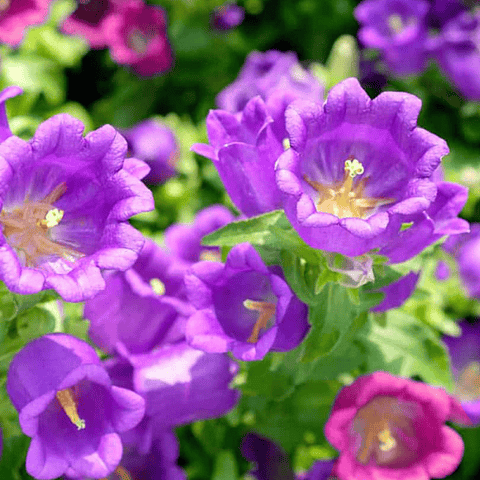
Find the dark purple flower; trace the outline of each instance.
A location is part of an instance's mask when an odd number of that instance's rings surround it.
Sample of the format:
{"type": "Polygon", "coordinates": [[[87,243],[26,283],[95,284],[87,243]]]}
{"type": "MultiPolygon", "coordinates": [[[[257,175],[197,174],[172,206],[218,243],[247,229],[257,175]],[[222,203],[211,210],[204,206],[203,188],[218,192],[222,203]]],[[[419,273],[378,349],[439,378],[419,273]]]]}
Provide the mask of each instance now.
{"type": "Polygon", "coordinates": [[[341,453],[335,464],[332,473],[343,480],[390,480],[394,478],[427,480],[431,478],[443,478],[453,472],[460,463],[464,448],[461,436],[451,428],[445,425],[446,420],[467,424],[471,423],[457,400],[441,389],[383,372],[377,372],[357,378],[352,384],[340,390],[333,406],[331,414],[325,426],[325,437],[341,453]]]}
{"type": "Polygon", "coordinates": [[[468,229],[466,222],[455,217],[466,198],[466,189],[454,184],[436,184],[431,177],[443,157],[449,150],[444,140],[416,126],[421,100],[407,93],[384,92],[372,101],[353,77],[340,83],[332,89],[324,105],[305,101],[296,101],[289,106],[286,113],[288,134],[291,147],[278,158],[276,165],[276,179],[278,187],[284,194],[284,206],[287,217],[304,241],[312,247],[356,257],[376,248],[384,248],[379,252],[384,255],[409,258],[443,235],[468,229]],[[416,225],[402,234],[411,233],[415,243],[390,247],[398,239],[402,223],[412,221],[416,225]]]}
{"type": "Polygon", "coordinates": [[[26,469],[29,474],[38,479],[54,479],[64,474],[73,477],[84,476],[98,478],[107,476],[116,468],[122,458],[122,442],[119,434],[135,427],[143,418],[145,407],[144,399],[134,392],[112,385],[109,377],[94,349],[85,342],[66,334],[50,334],[29,342],[12,360],[8,374],[6,388],[11,401],[19,413],[19,421],[23,432],[32,438],[26,460],[26,469]]]}
{"type": "Polygon", "coordinates": [[[465,3],[461,0],[430,0],[431,2],[430,10],[428,14],[427,22],[430,28],[439,29],[443,27],[448,21],[467,10],[466,1],[465,3]]]}
{"type": "MultiPolygon", "coordinates": [[[[144,242],[143,236],[127,223],[132,215],[153,209],[152,194],[135,175],[141,173],[140,160],[125,161],[127,143],[109,124],[82,137],[84,126],[80,121],[66,114],[57,115],[42,123],[31,140],[27,142],[15,136],[8,136],[9,130],[2,104],[0,108],[0,132],[5,139],[0,145],[0,222],[2,229],[0,252],[0,277],[11,291],[28,295],[52,287],[67,301],[75,302],[91,298],[106,286],[100,269],[125,270],[135,262],[144,242]]],[[[11,87],[0,94],[2,101],[15,94],[11,87]]]]}
{"type": "Polygon", "coordinates": [[[296,297],[284,279],[280,267],[266,267],[259,255],[250,244],[244,243],[234,247],[229,253],[225,264],[214,262],[201,262],[194,264],[185,277],[188,299],[197,310],[187,321],[186,330],[187,341],[194,347],[211,353],[231,351],[236,358],[243,360],[260,360],[270,351],[287,351],[296,347],[306,335],[309,327],[307,320],[307,306],[296,297]]]}
{"type": "Polygon", "coordinates": [[[86,40],[91,48],[97,49],[106,47],[108,35],[105,29],[105,19],[114,12],[115,6],[119,7],[123,4],[122,0],[77,0],[77,7],[73,13],[68,17],[64,21],[60,28],[65,33],[72,35],[80,35],[86,40]]]}
{"type": "MultiPolygon", "coordinates": [[[[275,182],[274,164],[278,157],[283,151],[282,143],[275,134],[274,122],[263,100],[258,96],[249,101],[241,113],[235,115],[222,110],[211,110],[206,119],[209,145],[201,144],[194,144],[191,149],[195,152],[212,160],[218,171],[228,193],[236,207],[245,215],[252,216],[267,212],[281,207],[281,196],[275,182]]],[[[281,128],[285,129],[284,120],[281,128]]]]}
{"type": "Polygon", "coordinates": [[[448,348],[451,360],[452,370],[455,380],[455,385],[454,396],[460,401],[463,408],[472,422],[477,425],[480,424],[480,323],[470,324],[466,322],[460,323],[462,334],[459,338],[444,336],[443,339],[448,348]]]}
{"type": "Polygon", "coordinates": [[[421,72],[426,65],[428,54],[427,42],[428,34],[426,19],[430,6],[428,1],[424,0],[365,0],[356,7],[354,14],[356,18],[362,26],[358,33],[358,37],[364,46],[380,50],[389,69],[398,74],[409,74],[421,72]]]}
{"type": "Polygon", "coordinates": [[[32,25],[39,24],[45,21],[48,15],[51,0],[2,0],[0,3],[0,42],[5,43],[13,47],[18,46],[21,42],[28,26],[32,25]]]}
{"type": "Polygon", "coordinates": [[[123,0],[122,8],[117,9],[105,19],[104,30],[109,33],[107,41],[113,60],[117,63],[130,66],[135,73],[141,76],[150,76],[162,73],[171,68],[173,61],[171,48],[167,37],[166,26],[166,16],[164,10],[158,6],[147,5],[141,0],[123,0]]]}
{"type": "Polygon", "coordinates": [[[155,185],[163,182],[175,174],[175,165],[179,154],[178,147],[175,136],[170,128],[152,119],[146,120],[127,130],[121,132],[128,142],[129,150],[132,156],[146,162],[151,168],[150,173],[145,177],[144,181],[149,184],[155,185]]]}
{"type": "Polygon", "coordinates": [[[178,425],[204,419],[222,416],[238,402],[239,392],[228,387],[238,369],[237,365],[225,354],[212,354],[194,349],[184,342],[170,345],[164,345],[149,353],[138,355],[129,355],[125,358],[107,361],[108,369],[114,384],[134,390],[144,398],[146,403],[145,417],[141,423],[123,437],[128,444],[135,444],[140,452],[146,453],[150,451],[151,444],[157,432],[178,425]]]}
{"type": "Polygon", "coordinates": [[[235,4],[235,3],[228,2],[223,5],[217,8],[213,13],[212,23],[212,27],[218,30],[229,30],[236,27],[242,23],[244,19],[245,13],[245,9],[235,4]]]}
{"type": "Polygon", "coordinates": [[[385,293],[385,297],[381,303],[370,309],[374,312],[381,312],[401,306],[413,293],[417,284],[421,272],[415,272],[411,271],[406,275],[402,277],[398,280],[386,286],[379,289],[379,291],[385,293]]]}

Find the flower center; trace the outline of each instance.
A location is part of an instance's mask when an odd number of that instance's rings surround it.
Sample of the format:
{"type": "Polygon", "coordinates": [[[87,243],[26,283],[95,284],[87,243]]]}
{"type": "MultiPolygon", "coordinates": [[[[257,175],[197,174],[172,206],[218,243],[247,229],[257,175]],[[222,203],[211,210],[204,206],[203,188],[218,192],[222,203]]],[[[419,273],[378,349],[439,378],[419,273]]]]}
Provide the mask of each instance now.
{"type": "Polygon", "coordinates": [[[397,14],[393,14],[388,17],[388,25],[392,33],[397,34],[401,33],[402,32],[404,28],[404,24],[401,16],[397,14]]]}
{"type": "Polygon", "coordinates": [[[131,30],[128,36],[128,46],[141,56],[146,53],[149,44],[154,35],[153,32],[144,32],[136,28],[131,30]]]}
{"type": "Polygon", "coordinates": [[[304,181],[311,187],[318,192],[319,196],[318,200],[316,204],[317,211],[332,214],[340,218],[352,217],[361,218],[368,216],[374,208],[380,205],[390,203],[395,199],[374,198],[366,197],[363,194],[367,178],[364,178],[354,186],[353,182],[355,177],[364,174],[364,168],[362,164],[351,154],[345,162],[345,174],[342,182],[330,186],[326,186],[319,182],[311,180],[305,175],[303,177],[304,181]]]}
{"type": "Polygon", "coordinates": [[[455,387],[455,395],[462,401],[470,401],[480,399],[480,364],[477,362],[470,362],[462,371],[457,379],[455,387]]]}
{"type": "Polygon", "coordinates": [[[55,256],[67,258],[80,258],[83,254],[59,243],[50,239],[50,229],[58,225],[63,217],[64,211],[52,206],[66,191],[66,184],[62,183],[53,189],[51,193],[38,202],[30,202],[26,200],[23,205],[9,212],[2,210],[0,214],[0,222],[3,226],[3,234],[10,246],[23,256],[27,267],[37,266],[40,258],[46,256],[55,256]]]}
{"type": "Polygon", "coordinates": [[[243,302],[244,307],[250,310],[258,311],[259,313],[257,320],[255,323],[251,334],[247,340],[247,342],[252,343],[256,343],[261,329],[266,329],[270,321],[275,314],[276,310],[276,306],[274,303],[259,301],[253,301],[248,299],[243,302]]]}
{"type": "Polygon", "coordinates": [[[361,443],[356,454],[356,459],[365,466],[373,457],[379,466],[392,466],[409,462],[416,454],[415,442],[411,440],[414,436],[412,421],[417,416],[417,406],[412,403],[400,402],[397,398],[384,396],[380,396],[375,398],[359,410],[354,420],[353,427],[354,432],[360,435],[361,443]]]}
{"type": "Polygon", "coordinates": [[[199,261],[203,261],[221,262],[221,255],[219,250],[214,250],[204,249],[206,250],[202,250],[199,256],[199,261]]]}
{"type": "Polygon", "coordinates": [[[10,0],[0,0],[0,14],[7,10],[10,6],[10,0]]]}
{"type": "Polygon", "coordinates": [[[78,430],[83,430],[86,426],[84,420],[79,417],[77,409],[77,404],[74,398],[73,393],[71,389],[66,389],[57,392],[56,397],[66,414],[74,425],[76,425],[78,430]]]}
{"type": "MultiPolygon", "coordinates": [[[[129,473],[125,468],[120,465],[118,466],[117,466],[113,473],[114,473],[115,477],[117,477],[121,480],[133,480],[129,473]]],[[[105,477],[101,479],[99,480],[107,480],[109,479],[105,477]]]]}
{"type": "Polygon", "coordinates": [[[156,278],[152,278],[149,283],[153,290],[155,294],[159,295],[160,296],[165,294],[165,285],[160,279],[156,278]]]}

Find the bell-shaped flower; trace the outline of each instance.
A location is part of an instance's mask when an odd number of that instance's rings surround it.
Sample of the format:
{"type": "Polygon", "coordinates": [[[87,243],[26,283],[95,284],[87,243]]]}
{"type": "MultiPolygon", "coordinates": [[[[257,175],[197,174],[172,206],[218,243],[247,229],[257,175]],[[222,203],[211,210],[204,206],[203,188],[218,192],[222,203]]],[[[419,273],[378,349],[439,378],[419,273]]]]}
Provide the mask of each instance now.
{"type": "Polygon", "coordinates": [[[335,401],[329,418],[325,426],[325,437],[339,452],[339,457],[334,466],[332,474],[344,480],[390,480],[394,478],[425,480],[432,478],[443,478],[451,473],[458,467],[463,455],[464,445],[461,436],[451,428],[445,425],[445,421],[453,421],[467,425],[472,423],[458,402],[443,389],[407,379],[394,376],[384,371],[358,377],[351,385],[342,388],[335,401]]]}
{"type": "Polygon", "coordinates": [[[10,87],[0,94],[0,155],[0,224],[2,231],[0,238],[0,278],[14,293],[29,294],[53,288],[67,301],[76,302],[91,298],[106,286],[100,270],[126,270],[135,262],[144,242],[144,237],[127,222],[135,214],[153,209],[153,196],[137,177],[146,172],[139,160],[125,158],[127,147],[126,141],[112,126],[106,125],[83,137],[84,126],[80,121],[66,114],[57,115],[42,123],[31,140],[26,141],[10,134],[5,114],[5,100],[20,91],[14,87],[10,87]]]}
{"type": "Polygon", "coordinates": [[[287,351],[296,347],[304,338],[309,328],[307,317],[307,306],[298,299],[285,281],[281,269],[277,267],[267,267],[253,247],[246,242],[232,248],[227,257],[226,263],[212,262],[200,262],[193,265],[185,277],[188,299],[197,311],[187,320],[186,331],[186,340],[194,347],[212,353],[217,353],[231,351],[236,358],[243,360],[260,360],[270,351],[287,351]]]}
{"type": "Polygon", "coordinates": [[[101,478],[113,472],[121,460],[123,448],[119,433],[132,429],[142,420],[145,410],[145,403],[142,397],[130,390],[114,386],[94,349],[85,342],[67,334],[48,334],[29,343],[14,356],[9,368],[6,386],[9,397],[19,414],[19,422],[24,434],[32,438],[26,458],[26,470],[34,478],[46,480],[61,476],[101,478]]]}
{"type": "Polygon", "coordinates": [[[427,220],[426,224],[411,230],[416,234],[403,259],[407,259],[443,235],[455,230],[468,228],[468,224],[456,218],[455,208],[465,199],[466,189],[454,184],[439,185],[431,178],[441,159],[449,151],[445,141],[433,134],[415,126],[422,102],[416,97],[407,93],[384,92],[372,101],[354,78],[349,78],[332,88],[325,104],[302,101],[293,102],[287,109],[286,117],[290,146],[278,159],[276,165],[276,181],[284,196],[284,209],[289,220],[306,243],[315,248],[356,257],[377,248],[385,248],[380,253],[388,256],[387,249],[396,240],[404,222],[427,220]],[[431,219],[438,215],[438,222],[431,219]],[[429,206],[434,210],[429,214],[429,206]]]}

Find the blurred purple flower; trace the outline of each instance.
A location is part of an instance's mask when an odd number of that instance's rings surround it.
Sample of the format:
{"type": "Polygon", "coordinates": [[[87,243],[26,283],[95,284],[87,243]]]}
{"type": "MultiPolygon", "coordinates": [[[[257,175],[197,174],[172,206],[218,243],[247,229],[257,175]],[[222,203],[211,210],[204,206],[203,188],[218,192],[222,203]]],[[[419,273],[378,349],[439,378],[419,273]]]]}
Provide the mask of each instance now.
{"type": "MultiPolygon", "coordinates": [[[[283,151],[282,143],[275,134],[275,123],[262,99],[257,96],[248,102],[242,112],[235,115],[222,110],[211,110],[206,119],[209,145],[201,144],[194,144],[191,150],[212,160],[218,171],[228,193],[236,207],[246,216],[252,216],[267,212],[281,207],[281,195],[276,185],[274,166],[278,157],[283,151]]],[[[285,129],[284,119],[281,128],[285,129]]]]}
{"type": "Polygon", "coordinates": [[[0,3],[0,42],[5,43],[13,47],[17,46],[21,43],[28,26],[43,23],[48,16],[51,0],[2,0],[0,3]]]}
{"type": "Polygon", "coordinates": [[[211,353],[231,351],[236,358],[246,361],[262,359],[269,351],[287,351],[296,347],[305,336],[309,328],[307,320],[307,306],[298,299],[284,280],[280,267],[266,267],[259,255],[250,244],[244,243],[233,247],[229,253],[225,264],[214,262],[201,262],[194,264],[185,277],[188,299],[197,310],[187,321],[186,330],[187,341],[194,347],[211,353]]]}
{"type": "Polygon", "coordinates": [[[19,413],[19,421],[23,432],[32,438],[26,460],[26,471],[37,479],[54,479],[64,474],[73,477],[84,476],[98,478],[107,476],[116,468],[122,457],[122,443],[119,434],[135,427],[144,416],[145,402],[141,396],[129,390],[113,386],[109,377],[94,349],[85,342],[66,334],[50,334],[29,342],[13,359],[9,368],[6,387],[11,401],[19,413]]]}
{"type": "Polygon", "coordinates": [[[5,100],[19,92],[18,87],[11,87],[0,93],[0,136],[0,200],[2,207],[0,218],[2,229],[0,252],[0,277],[11,291],[24,294],[32,294],[52,287],[67,301],[76,302],[90,298],[106,287],[100,269],[126,270],[135,262],[144,242],[143,236],[127,223],[132,215],[153,209],[152,193],[134,175],[142,170],[139,160],[125,160],[127,142],[108,124],[82,138],[84,126],[80,121],[66,114],[57,115],[42,123],[31,140],[27,142],[11,134],[5,116],[5,100]]]}
{"type": "Polygon", "coordinates": [[[462,334],[459,338],[444,336],[443,342],[447,345],[451,359],[452,371],[455,378],[455,386],[454,395],[460,402],[473,424],[480,425],[480,323],[470,324],[464,321],[460,325],[462,330],[462,334]]]}
{"type": "Polygon", "coordinates": [[[442,478],[453,472],[459,464],[462,458],[464,447],[462,437],[451,428],[444,425],[446,421],[453,421],[465,424],[472,424],[458,402],[444,390],[407,379],[394,376],[385,372],[376,372],[372,374],[359,377],[350,385],[342,389],[337,396],[329,418],[325,426],[325,437],[341,454],[333,467],[333,474],[344,480],[389,480],[393,478],[411,478],[428,480],[432,477],[442,478]]]}
{"type": "Polygon", "coordinates": [[[228,2],[214,10],[212,18],[212,27],[218,30],[229,30],[236,27],[242,23],[244,19],[245,15],[245,9],[231,2],[228,2]]]}
{"type": "Polygon", "coordinates": [[[104,30],[109,33],[107,41],[113,60],[117,63],[130,66],[135,73],[141,76],[150,76],[163,73],[171,68],[173,62],[172,51],[168,39],[166,29],[166,15],[162,7],[146,5],[142,0],[123,0],[122,8],[117,9],[104,20],[104,30]]]}
{"type": "Polygon", "coordinates": [[[170,128],[152,119],[148,119],[127,130],[120,131],[128,143],[130,153],[134,157],[144,161],[150,166],[151,170],[144,180],[148,184],[156,185],[162,183],[175,174],[175,166],[179,152],[177,142],[174,134],[170,128]]]}
{"type": "Polygon", "coordinates": [[[379,252],[395,262],[406,260],[443,235],[467,230],[468,223],[455,217],[466,199],[466,189],[456,184],[436,184],[431,177],[443,157],[449,150],[444,140],[416,126],[417,119],[421,106],[421,99],[406,93],[384,92],[372,101],[353,77],[332,88],[325,104],[297,100],[289,106],[286,113],[290,147],[276,161],[276,183],[284,195],[284,206],[287,217],[304,241],[312,247],[356,257],[376,248],[384,248],[379,252]],[[402,223],[414,221],[414,227],[402,233],[413,237],[410,244],[396,245],[402,223]]]}
{"type": "Polygon", "coordinates": [[[386,286],[379,289],[379,291],[385,293],[385,297],[381,303],[370,309],[374,312],[383,312],[401,306],[413,293],[417,284],[421,272],[415,272],[411,271],[406,275],[402,277],[398,280],[386,286]]]}

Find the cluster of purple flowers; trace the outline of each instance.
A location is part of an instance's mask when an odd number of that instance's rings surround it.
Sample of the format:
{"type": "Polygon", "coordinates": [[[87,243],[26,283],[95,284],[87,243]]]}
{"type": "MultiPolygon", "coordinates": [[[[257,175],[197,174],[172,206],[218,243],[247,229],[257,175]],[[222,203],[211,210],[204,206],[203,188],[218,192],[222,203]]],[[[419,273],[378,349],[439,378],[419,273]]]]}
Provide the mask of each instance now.
{"type": "Polygon", "coordinates": [[[383,59],[391,72],[400,75],[416,74],[424,70],[429,59],[436,60],[445,74],[467,99],[480,100],[480,81],[478,75],[480,64],[479,40],[480,36],[480,13],[477,8],[468,9],[467,3],[459,0],[365,0],[355,9],[355,15],[361,26],[358,36],[361,42],[365,47],[377,49],[382,53],[383,59]]]}

